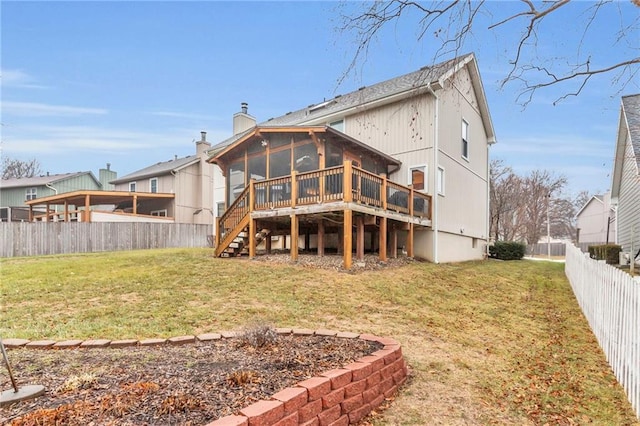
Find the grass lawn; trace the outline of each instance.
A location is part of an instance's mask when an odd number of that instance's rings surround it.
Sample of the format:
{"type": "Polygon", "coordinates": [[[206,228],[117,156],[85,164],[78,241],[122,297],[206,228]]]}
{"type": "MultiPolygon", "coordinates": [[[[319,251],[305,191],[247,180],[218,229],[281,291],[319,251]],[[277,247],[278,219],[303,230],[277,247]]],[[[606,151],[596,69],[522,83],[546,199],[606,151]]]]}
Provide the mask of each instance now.
{"type": "Polygon", "coordinates": [[[164,337],[239,329],[258,320],[282,327],[292,326],[360,332],[392,337],[401,342],[413,376],[387,410],[372,419],[373,425],[480,424],[564,424],[639,425],[622,388],[618,385],[573,296],[561,263],[528,261],[506,262],[490,261],[440,265],[422,263],[355,274],[239,259],[213,259],[211,249],[175,249],[7,259],[0,260],[2,287],[0,336],[31,339],[106,338],[114,339],[164,337]]]}

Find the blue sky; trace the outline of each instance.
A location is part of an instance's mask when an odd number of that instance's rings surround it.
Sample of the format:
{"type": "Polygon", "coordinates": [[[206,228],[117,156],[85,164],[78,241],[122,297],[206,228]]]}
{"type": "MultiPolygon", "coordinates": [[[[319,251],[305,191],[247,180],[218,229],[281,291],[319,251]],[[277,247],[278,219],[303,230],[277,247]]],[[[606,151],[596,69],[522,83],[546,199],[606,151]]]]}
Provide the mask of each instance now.
{"type": "MultiPolygon", "coordinates": [[[[231,135],[233,115],[244,101],[259,122],[360,87],[407,73],[432,63],[436,45],[432,36],[416,43],[415,17],[411,16],[383,32],[372,44],[367,58],[341,85],[337,84],[353,56],[355,39],[336,30],[339,9],[359,7],[360,3],[314,2],[22,2],[2,1],[1,10],[2,155],[23,160],[37,159],[45,172],[97,171],[108,163],[121,176],[158,162],[193,154],[202,129],[213,144],[231,135]]],[[[515,102],[519,88],[515,83],[500,89],[499,82],[509,70],[508,61],[522,27],[513,21],[490,33],[484,29],[521,7],[516,1],[488,3],[489,13],[482,15],[462,52],[475,51],[498,140],[491,153],[522,174],[541,168],[567,177],[571,194],[583,189],[595,194],[608,190],[619,114],[620,95],[640,93],[638,78],[625,85],[611,83],[610,76],[593,78],[581,95],[554,106],[552,102],[575,87],[565,85],[539,91],[525,110],[515,102]]],[[[616,43],[616,29],[637,19],[640,9],[626,0],[611,3],[600,11],[602,18],[594,22],[585,37],[574,23],[584,21],[586,1],[561,8],[540,31],[534,58],[550,57],[565,62],[575,59],[577,44],[583,56],[594,50],[593,66],[638,55],[640,36],[637,27],[628,31],[625,39],[616,43]]]]}

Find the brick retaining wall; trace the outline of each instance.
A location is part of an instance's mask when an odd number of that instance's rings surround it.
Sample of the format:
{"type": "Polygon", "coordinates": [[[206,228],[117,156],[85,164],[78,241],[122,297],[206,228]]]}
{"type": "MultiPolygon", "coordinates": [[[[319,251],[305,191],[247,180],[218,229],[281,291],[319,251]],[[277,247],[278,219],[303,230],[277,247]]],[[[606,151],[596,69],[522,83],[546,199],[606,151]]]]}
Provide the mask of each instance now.
{"type": "MultiPolygon", "coordinates": [[[[358,423],[387,398],[392,396],[407,379],[408,368],[402,354],[401,345],[393,339],[366,334],[320,330],[280,328],[276,330],[280,334],[313,335],[347,338],[355,338],[382,343],[383,348],[342,367],[324,372],[318,376],[300,382],[276,393],[268,400],[261,400],[242,409],[238,415],[227,416],[207,424],[206,426],[341,426],[358,423]]],[[[197,340],[206,341],[235,337],[237,333],[231,332],[201,334],[197,336],[179,336],[167,339],[127,340],[69,340],[57,342],[52,340],[31,341],[24,339],[7,339],[2,341],[6,348],[25,347],[35,349],[73,348],[77,347],[94,348],[137,346],[147,346],[165,344],[178,345],[192,343],[197,340]]]]}

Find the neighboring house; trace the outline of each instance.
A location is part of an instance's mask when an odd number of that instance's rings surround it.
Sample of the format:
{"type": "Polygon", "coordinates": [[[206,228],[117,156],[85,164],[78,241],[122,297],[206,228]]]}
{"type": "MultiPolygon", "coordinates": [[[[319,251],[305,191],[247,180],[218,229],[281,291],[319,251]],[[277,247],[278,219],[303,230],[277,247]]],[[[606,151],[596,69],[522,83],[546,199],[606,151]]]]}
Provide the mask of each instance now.
{"type": "Polygon", "coordinates": [[[617,241],[622,247],[622,252],[630,255],[633,250],[633,256],[640,252],[640,94],[622,97],[613,171],[611,194],[612,203],[617,206],[617,241]]]}
{"type": "MultiPolygon", "coordinates": [[[[353,197],[345,192],[337,195],[336,202],[347,203],[336,207],[339,213],[330,220],[349,220],[350,211],[360,211],[370,228],[356,234],[359,245],[364,239],[372,250],[382,250],[376,234],[386,234],[380,221],[391,221],[399,235],[389,233],[390,254],[403,249],[410,255],[436,262],[450,262],[484,258],[488,238],[489,147],[495,142],[495,135],[475,56],[471,53],[455,59],[330,99],[264,122],[257,127],[255,119],[248,114],[246,104],[242,104],[242,111],[234,115],[234,136],[213,147],[211,161],[218,164],[214,199],[220,211],[227,207],[222,219],[227,219],[231,209],[242,215],[232,204],[252,180],[268,179],[267,186],[255,184],[253,189],[269,190],[275,177],[283,177],[285,171],[299,173],[295,166],[305,156],[298,157],[295,150],[303,144],[311,160],[310,167],[321,169],[339,167],[344,186],[356,186],[353,197]],[[417,205],[429,207],[426,215],[415,218],[417,205]],[[266,162],[266,173],[254,173],[253,168],[262,168],[262,157],[266,162]],[[383,174],[384,184],[367,173],[383,174]],[[387,211],[399,207],[400,217],[392,216],[387,211]],[[401,192],[404,203],[389,198],[401,192]],[[372,185],[370,194],[363,191],[365,184],[372,185]],[[406,202],[407,197],[414,197],[414,203],[406,202]],[[271,169],[283,163],[282,170],[271,169]],[[353,181],[347,180],[350,173],[354,175],[353,181]]],[[[304,201],[314,204],[327,203],[326,184],[320,194],[304,201]]],[[[296,215],[295,203],[299,201],[295,192],[284,208],[287,214],[296,215]]],[[[249,224],[268,213],[253,212],[252,204],[249,224]]],[[[317,234],[306,239],[305,249],[312,249],[317,234]]],[[[346,230],[337,239],[342,242],[352,238],[346,230]]],[[[229,229],[222,228],[217,233],[222,242],[229,229]]],[[[296,181],[289,176],[281,183],[289,185],[296,181]]],[[[289,235],[296,235],[299,229],[291,225],[289,235]]],[[[327,179],[323,172],[315,177],[320,182],[327,179]]],[[[307,207],[308,211],[317,212],[318,207],[307,207]]],[[[338,249],[347,249],[347,245],[338,244],[338,249]]],[[[310,229],[316,232],[319,222],[310,229]]],[[[254,203],[260,195],[253,194],[254,203]]],[[[279,214],[275,204],[273,214],[279,214]]]]}
{"type": "Polygon", "coordinates": [[[615,209],[611,203],[611,193],[608,192],[602,195],[594,195],[589,199],[576,215],[577,243],[586,244],[593,244],[616,243],[616,223],[615,219],[616,215],[615,209]]]}
{"type": "MultiPolygon", "coordinates": [[[[214,225],[213,200],[213,166],[207,162],[209,156],[207,152],[211,145],[206,140],[206,132],[201,132],[201,140],[196,142],[196,154],[182,158],[175,158],[169,161],[158,163],[111,181],[114,186],[115,191],[142,194],[148,198],[143,202],[139,200],[136,206],[136,213],[160,217],[172,218],[175,223],[185,223],[214,225]],[[146,194],[164,194],[168,196],[155,198],[146,194]]],[[[134,207],[130,200],[116,207],[130,213],[134,207]]]]}
{"type": "MultiPolygon", "coordinates": [[[[51,175],[47,173],[46,175],[26,178],[3,179],[0,183],[0,221],[29,221],[29,207],[28,202],[35,199],[81,190],[100,191],[110,187],[109,181],[117,177],[117,173],[110,169],[110,163],[105,169],[99,169],[99,180],[91,171],[51,175]]],[[[39,211],[44,213],[44,209],[39,211]]]]}

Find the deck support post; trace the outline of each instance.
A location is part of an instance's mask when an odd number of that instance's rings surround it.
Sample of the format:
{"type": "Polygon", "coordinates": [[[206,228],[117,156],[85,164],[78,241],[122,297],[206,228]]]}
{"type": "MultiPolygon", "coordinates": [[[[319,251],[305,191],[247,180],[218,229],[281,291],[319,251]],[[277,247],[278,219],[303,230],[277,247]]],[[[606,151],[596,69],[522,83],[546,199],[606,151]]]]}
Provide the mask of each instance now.
{"type": "Polygon", "coordinates": [[[256,220],[250,217],[249,222],[249,258],[251,259],[255,258],[256,252],[256,231],[257,227],[256,224],[256,220]]]}
{"type": "Polygon", "coordinates": [[[352,228],[353,224],[352,211],[351,209],[344,210],[343,231],[343,261],[345,269],[350,269],[352,265],[352,228]]]}
{"type": "Polygon", "coordinates": [[[296,214],[292,214],[291,217],[291,233],[290,231],[291,239],[290,245],[291,261],[298,261],[298,238],[299,234],[298,223],[298,219],[296,214]]]}
{"type": "Polygon", "coordinates": [[[398,235],[397,230],[395,225],[392,225],[391,238],[391,254],[392,258],[397,258],[398,239],[398,235]]]}
{"type": "Polygon", "coordinates": [[[383,262],[387,261],[387,217],[380,217],[379,234],[379,260],[383,262]]]}
{"type": "Polygon", "coordinates": [[[414,257],[414,224],[410,222],[407,237],[407,255],[410,259],[414,257]]]}
{"type": "Polygon", "coordinates": [[[364,219],[362,215],[356,216],[356,259],[360,261],[364,261],[365,234],[364,229],[365,229],[364,224],[364,219]]]}
{"type": "Polygon", "coordinates": [[[272,245],[271,234],[270,234],[265,237],[265,248],[266,254],[271,254],[272,249],[272,245]]]}
{"type": "Polygon", "coordinates": [[[324,256],[324,239],[325,241],[324,223],[323,219],[319,219],[318,223],[317,244],[317,255],[320,256],[324,256]]]}
{"type": "Polygon", "coordinates": [[[304,249],[307,251],[309,251],[310,247],[310,230],[307,228],[305,231],[305,238],[304,245],[305,243],[304,249]]]}

